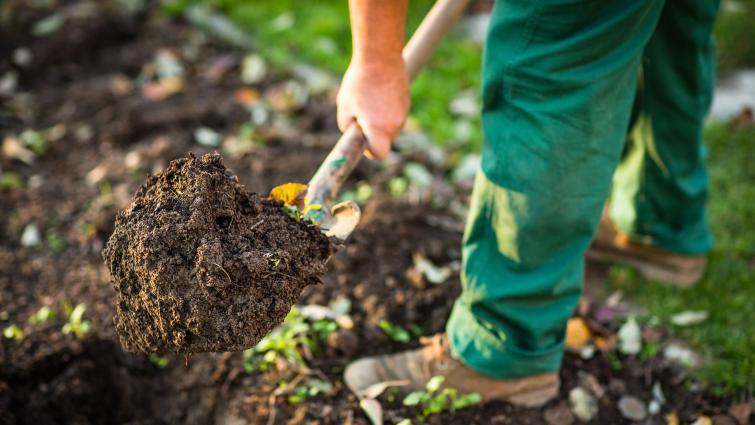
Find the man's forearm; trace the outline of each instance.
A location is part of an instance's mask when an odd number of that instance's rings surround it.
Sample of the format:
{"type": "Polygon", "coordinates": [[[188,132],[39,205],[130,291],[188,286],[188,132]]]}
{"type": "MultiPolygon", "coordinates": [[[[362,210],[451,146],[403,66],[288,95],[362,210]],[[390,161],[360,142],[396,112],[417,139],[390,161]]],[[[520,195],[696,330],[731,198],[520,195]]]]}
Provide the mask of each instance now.
{"type": "Polygon", "coordinates": [[[404,45],[405,25],[408,6],[408,0],[349,0],[353,50],[352,60],[363,63],[389,62],[401,60],[401,53],[404,45]]]}

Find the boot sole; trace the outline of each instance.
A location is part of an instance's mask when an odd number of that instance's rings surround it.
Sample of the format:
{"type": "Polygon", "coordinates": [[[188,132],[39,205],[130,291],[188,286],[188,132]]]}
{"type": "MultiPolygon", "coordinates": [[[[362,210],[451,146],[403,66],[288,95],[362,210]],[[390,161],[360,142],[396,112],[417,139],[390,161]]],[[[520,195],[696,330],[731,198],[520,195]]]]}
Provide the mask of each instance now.
{"type": "Polygon", "coordinates": [[[704,267],[699,270],[684,271],[656,264],[643,259],[630,257],[623,253],[616,252],[616,250],[593,246],[586,252],[586,259],[597,262],[622,264],[633,268],[645,279],[668,284],[680,288],[688,288],[700,281],[704,274],[704,267]]]}
{"type": "Polygon", "coordinates": [[[516,394],[509,397],[506,400],[511,403],[518,406],[534,408],[535,407],[540,407],[556,397],[559,390],[558,385],[550,385],[552,386],[543,387],[529,391],[516,394]]]}

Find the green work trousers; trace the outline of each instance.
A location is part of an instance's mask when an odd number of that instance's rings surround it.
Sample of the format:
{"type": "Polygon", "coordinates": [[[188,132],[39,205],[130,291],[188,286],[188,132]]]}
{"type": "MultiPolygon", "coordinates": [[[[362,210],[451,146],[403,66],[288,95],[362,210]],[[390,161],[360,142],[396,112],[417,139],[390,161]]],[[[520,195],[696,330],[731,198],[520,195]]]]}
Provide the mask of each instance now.
{"type": "Polygon", "coordinates": [[[562,359],[566,324],[580,297],[584,270],[584,255],[597,227],[605,201],[610,197],[610,213],[617,227],[634,237],[679,254],[702,254],[709,251],[713,242],[706,223],[707,178],[702,140],[703,121],[711,100],[714,75],[714,46],[711,34],[718,8],[717,0],[498,0],[493,9],[483,61],[482,118],[485,140],[463,243],[462,291],[446,327],[454,354],[476,371],[495,378],[516,378],[558,370],[562,359]]]}

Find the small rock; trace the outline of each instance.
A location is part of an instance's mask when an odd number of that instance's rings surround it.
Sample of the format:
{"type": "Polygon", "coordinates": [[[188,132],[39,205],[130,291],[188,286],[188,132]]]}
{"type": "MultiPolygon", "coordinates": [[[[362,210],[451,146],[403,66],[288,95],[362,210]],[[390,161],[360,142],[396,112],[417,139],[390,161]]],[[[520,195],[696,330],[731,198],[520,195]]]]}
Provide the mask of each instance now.
{"type": "Polygon", "coordinates": [[[12,60],[14,64],[22,68],[25,68],[31,65],[33,59],[31,51],[27,48],[23,47],[20,47],[15,49],[12,53],[12,60]]]}
{"type": "Polygon", "coordinates": [[[649,403],[647,408],[648,412],[650,415],[654,415],[660,412],[661,406],[661,405],[658,401],[654,399],[649,403]]]}
{"type": "Polygon", "coordinates": [[[85,180],[90,186],[94,186],[103,180],[107,175],[108,170],[107,166],[104,162],[98,165],[87,173],[85,180]]]}
{"type": "Polygon", "coordinates": [[[576,417],[583,421],[590,421],[598,412],[599,407],[596,399],[590,393],[590,392],[580,387],[574,387],[569,394],[569,399],[572,410],[576,417]]]}
{"type": "Polygon", "coordinates": [[[475,117],[479,115],[480,106],[479,105],[476,91],[468,90],[459,93],[449,104],[449,109],[451,113],[458,116],[470,117],[475,117]]]}
{"type": "Polygon", "coordinates": [[[481,157],[477,154],[469,154],[464,156],[455,168],[452,174],[452,178],[455,184],[466,189],[471,189],[476,175],[481,163],[481,157]]]}
{"type": "Polygon", "coordinates": [[[246,84],[256,84],[263,80],[267,72],[267,65],[264,59],[259,54],[248,54],[243,60],[241,68],[241,80],[246,84]]]}
{"type": "Polygon", "coordinates": [[[339,329],[328,336],[327,342],[329,347],[341,353],[345,356],[350,357],[354,355],[358,351],[359,345],[359,340],[353,331],[345,329],[339,329]]]}
{"type": "Polygon", "coordinates": [[[693,368],[698,366],[702,363],[699,355],[692,350],[688,348],[675,343],[670,343],[664,350],[663,355],[666,360],[680,364],[684,366],[693,368]]]}
{"type": "Polygon", "coordinates": [[[545,419],[549,425],[571,425],[574,421],[574,416],[571,411],[568,404],[564,401],[555,406],[550,407],[545,411],[544,416],[545,419]]]}
{"type": "Polygon", "coordinates": [[[333,76],[324,71],[309,65],[302,63],[296,63],[292,68],[293,75],[303,82],[310,94],[320,94],[325,92],[337,84],[333,76]]]}
{"type": "Polygon", "coordinates": [[[647,410],[644,403],[636,397],[630,395],[626,395],[621,397],[618,403],[618,408],[625,418],[635,421],[642,421],[647,415],[647,410]]]}
{"type": "Polygon", "coordinates": [[[595,396],[599,399],[602,399],[605,395],[605,391],[595,376],[587,372],[579,371],[578,374],[579,386],[588,390],[595,396]]]}
{"type": "Polygon", "coordinates": [[[215,147],[219,146],[222,138],[217,132],[209,128],[205,127],[201,127],[195,130],[194,135],[196,142],[203,146],[210,147],[215,147]]]}
{"type": "Polygon", "coordinates": [[[580,357],[585,360],[588,360],[594,357],[596,350],[595,346],[591,344],[584,346],[580,351],[580,357]]]}
{"type": "Polygon", "coordinates": [[[31,223],[26,226],[23,231],[21,237],[20,242],[23,247],[33,247],[38,245],[41,241],[41,236],[39,230],[35,224],[31,223]]]}
{"type": "Polygon", "coordinates": [[[609,392],[613,394],[618,395],[622,394],[626,392],[626,384],[623,380],[614,378],[613,377],[609,383],[608,388],[609,392]]]}
{"type": "Polygon", "coordinates": [[[18,72],[12,70],[5,73],[0,79],[0,95],[9,96],[13,95],[16,91],[18,84],[18,72]]]}

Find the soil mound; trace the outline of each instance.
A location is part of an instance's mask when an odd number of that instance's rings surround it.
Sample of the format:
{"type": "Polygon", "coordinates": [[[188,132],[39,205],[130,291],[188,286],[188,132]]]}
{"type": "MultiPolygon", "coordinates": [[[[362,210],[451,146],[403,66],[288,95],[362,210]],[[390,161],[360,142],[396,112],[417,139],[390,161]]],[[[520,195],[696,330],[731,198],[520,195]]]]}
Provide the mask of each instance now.
{"type": "Polygon", "coordinates": [[[313,225],[290,218],[279,203],[248,192],[225,167],[219,155],[209,154],[199,158],[192,157],[173,161],[163,172],[151,177],[137,192],[131,206],[117,216],[114,230],[103,253],[118,297],[115,324],[123,346],[127,351],[192,353],[212,351],[238,351],[251,347],[282,321],[305,287],[318,282],[334,249],[331,241],[313,225]]]}

